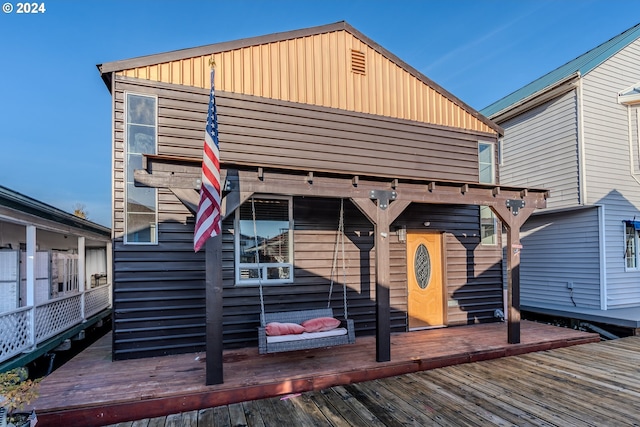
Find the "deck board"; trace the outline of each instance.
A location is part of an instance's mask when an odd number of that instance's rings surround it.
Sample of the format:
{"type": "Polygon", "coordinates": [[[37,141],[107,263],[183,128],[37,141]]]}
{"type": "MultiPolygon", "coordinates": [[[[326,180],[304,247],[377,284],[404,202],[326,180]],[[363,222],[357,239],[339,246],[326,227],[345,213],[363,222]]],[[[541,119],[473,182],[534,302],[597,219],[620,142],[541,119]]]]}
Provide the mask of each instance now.
{"type": "MultiPolygon", "coordinates": [[[[248,416],[237,424],[251,427],[280,426],[284,419],[299,426],[377,426],[503,426],[534,427],[569,426],[640,426],[640,384],[635,380],[637,356],[640,352],[640,337],[635,336],[612,341],[592,343],[491,360],[451,366],[303,393],[244,402],[245,413],[262,414],[264,417],[248,416]],[[621,384],[620,379],[634,379],[621,384]]],[[[229,425],[222,423],[207,424],[200,418],[198,427],[229,425]]],[[[226,405],[215,409],[230,410],[234,405],[226,405]]],[[[123,422],[117,427],[126,427],[123,422]]],[[[166,426],[170,425],[168,416],[166,426]]]]}
{"type": "MultiPolygon", "coordinates": [[[[599,340],[597,335],[539,323],[522,321],[521,344],[506,344],[506,324],[495,323],[436,329],[391,335],[391,362],[375,362],[375,337],[358,337],[356,344],[324,349],[262,355],[254,348],[224,351],[224,385],[205,386],[205,354],[190,354],[111,362],[111,343],[109,335],[100,340],[42,381],[40,398],[35,402],[40,426],[60,425],[64,422],[82,426],[105,425],[135,419],[161,417],[171,413],[181,413],[262,399],[266,397],[291,395],[291,401],[275,399],[258,404],[242,405],[247,425],[288,425],[293,415],[306,424],[319,425],[345,412],[345,424],[352,423],[348,419],[361,418],[369,425],[377,424],[373,420],[383,416],[376,413],[374,394],[356,391],[370,407],[361,402],[357,410],[345,403],[359,401],[348,392],[353,384],[410,373],[414,373],[448,366],[570,346],[599,340]],[[324,406],[317,406],[310,397],[302,406],[298,393],[328,389],[339,385],[346,386],[335,393],[317,396],[324,406]]],[[[231,411],[204,413],[195,418],[213,417],[216,425],[231,425],[237,421],[242,422],[237,406],[231,411]]],[[[423,418],[401,412],[386,421],[399,424],[423,418]]],[[[466,414],[470,426],[484,418],[494,419],[494,414],[466,414]]],[[[436,411],[430,419],[437,425],[451,425],[449,420],[436,411]]],[[[172,418],[171,423],[193,425],[194,419],[172,418]]],[[[450,405],[440,408],[451,417],[459,408],[450,405]]],[[[622,347],[615,350],[621,354],[629,353],[629,349],[622,347]]],[[[447,402],[432,402],[443,406],[447,402]]],[[[404,397],[410,392],[404,388],[404,397]]]]}

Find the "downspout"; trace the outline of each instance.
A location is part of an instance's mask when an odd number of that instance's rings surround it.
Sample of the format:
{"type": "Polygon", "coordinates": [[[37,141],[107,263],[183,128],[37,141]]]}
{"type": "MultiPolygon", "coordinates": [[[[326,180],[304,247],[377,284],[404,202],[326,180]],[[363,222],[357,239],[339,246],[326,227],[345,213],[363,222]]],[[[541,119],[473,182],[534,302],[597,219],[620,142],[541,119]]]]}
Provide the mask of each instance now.
{"type": "MultiPolygon", "coordinates": [[[[631,109],[632,111],[631,105],[627,104],[628,122],[628,137],[629,159],[629,169],[631,177],[640,185],[640,180],[635,173],[633,146],[633,139],[631,123],[632,117],[631,109]]],[[[636,112],[636,121],[639,127],[640,125],[640,108],[636,112]]],[[[640,134],[640,126],[639,128],[639,136],[640,134]]]]}
{"type": "Polygon", "coordinates": [[[577,88],[578,104],[577,118],[578,122],[578,159],[579,177],[578,204],[583,206],[586,205],[587,199],[586,170],[585,149],[584,126],[583,86],[583,80],[579,72],[578,74],[578,84],[577,88]]]}
{"type": "Polygon", "coordinates": [[[607,310],[608,303],[607,298],[607,286],[606,251],[605,220],[606,214],[605,205],[598,205],[597,209],[598,217],[598,223],[599,235],[598,239],[599,251],[599,264],[600,262],[599,270],[600,292],[600,310],[607,310]]]}

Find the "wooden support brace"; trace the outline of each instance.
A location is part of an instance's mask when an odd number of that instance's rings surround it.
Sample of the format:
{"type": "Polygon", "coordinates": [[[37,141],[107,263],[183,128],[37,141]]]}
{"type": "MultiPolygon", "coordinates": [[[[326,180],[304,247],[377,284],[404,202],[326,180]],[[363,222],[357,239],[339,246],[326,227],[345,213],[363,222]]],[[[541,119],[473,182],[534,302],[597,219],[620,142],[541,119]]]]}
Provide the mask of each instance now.
{"type": "Polygon", "coordinates": [[[461,193],[464,194],[468,192],[469,191],[469,187],[468,184],[464,184],[461,188],[461,193]]]}
{"type": "Polygon", "coordinates": [[[494,197],[499,195],[501,190],[500,187],[495,187],[492,189],[492,193],[494,197]]]}

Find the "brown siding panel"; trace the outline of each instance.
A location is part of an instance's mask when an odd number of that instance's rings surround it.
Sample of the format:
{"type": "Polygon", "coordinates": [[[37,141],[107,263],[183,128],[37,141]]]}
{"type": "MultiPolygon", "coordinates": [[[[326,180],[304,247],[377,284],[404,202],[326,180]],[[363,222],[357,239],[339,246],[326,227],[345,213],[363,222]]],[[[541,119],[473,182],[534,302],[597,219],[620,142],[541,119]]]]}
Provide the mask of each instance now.
{"type": "MultiPolygon", "coordinates": [[[[207,94],[205,90],[166,84],[154,89],[149,82],[128,78],[117,78],[115,86],[113,216],[114,249],[114,358],[121,359],[204,350],[204,252],[194,254],[192,249],[193,217],[168,190],[159,190],[159,245],[123,245],[124,217],[124,130],[124,91],[159,95],[158,153],[200,158],[201,154],[203,127],[206,115],[207,94]]],[[[222,162],[295,167],[311,170],[355,174],[477,182],[477,140],[491,137],[486,134],[460,131],[448,128],[230,93],[219,93],[218,97],[222,162]]],[[[433,228],[447,232],[447,294],[459,305],[448,308],[449,324],[487,320],[495,308],[501,307],[502,294],[498,250],[479,246],[477,208],[424,205],[412,205],[398,221],[405,222],[409,228],[420,228],[425,220],[430,220],[433,228]]],[[[305,198],[294,201],[295,235],[295,284],[265,287],[266,310],[271,311],[324,307],[327,302],[329,279],[338,220],[339,201],[305,198]]],[[[375,333],[375,295],[373,227],[351,203],[346,203],[346,249],[349,316],[354,319],[358,335],[375,333]]],[[[260,308],[258,287],[234,286],[233,222],[229,218],[223,225],[224,341],[226,347],[256,345],[260,308]]],[[[391,331],[406,331],[406,255],[403,243],[391,242],[391,331]]],[[[331,303],[338,315],[342,314],[341,271],[331,303]]]]}

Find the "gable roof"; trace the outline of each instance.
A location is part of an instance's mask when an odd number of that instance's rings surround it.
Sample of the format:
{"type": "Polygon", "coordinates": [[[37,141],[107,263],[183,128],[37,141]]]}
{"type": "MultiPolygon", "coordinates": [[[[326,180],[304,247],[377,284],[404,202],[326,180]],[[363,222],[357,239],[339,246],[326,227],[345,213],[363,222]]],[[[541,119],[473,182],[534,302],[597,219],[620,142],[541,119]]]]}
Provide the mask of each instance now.
{"type": "Polygon", "coordinates": [[[220,72],[216,72],[216,90],[226,91],[325,106],[463,128],[475,131],[503,134],[502,128],[344,21],[331,24],[179,50],[96,65],[109,91],[115,75],[193,86],[209,89],[208,60],[213,57],[220,72]],[[363,55],[362,59],[377,64],[346,83],[347,87],[336,89],[336,70],[345,71],[351,62],[353,71],[354,51],[363,55]],[[355,104],[367,102],[374,106],[370,112],[357,106],[343,105],[347,96],[344,89],[353,89],[362,99],[349,99],[345,102],[355,104]],[[330,105],[321,97],[328,98],[332,94],[340,98],[339,107],[334,99],[330,105]],[[393,100],[383,92],[385,83],[393,89],[393,100]],[[377,89],[373,93],[383,99],[366,99],[372,87],[377,89]],[[273,87],[281,87],[284,94],[276,95],[273,87]],[[304,89],[316,91],[305,97],[304,89]],[[329,48],[335,53],[335,58],[328,55],[329,48]],[[315,69],[316,73],[309,74],[308,69],[315,69]]]}
{"type": "Polygon", "coordinates": [[[480,112],[488,117],[495,117],[509,108],[551,88],[557,87],[560,84],[571,79],[573,77],[580,77],[585,75],[640,37],[640,23],[614,37],[608,41],[602,44],[543,76],[484,108],[480,112]]]}

